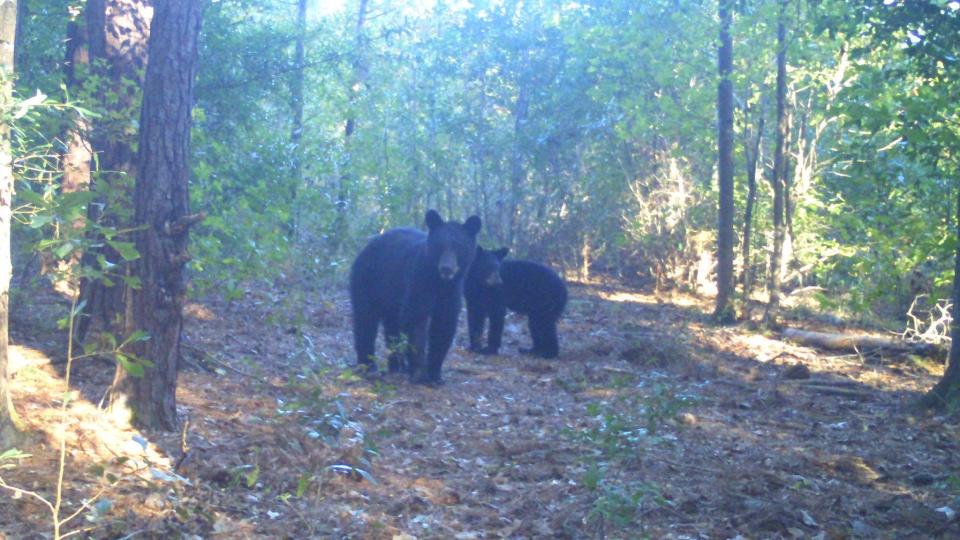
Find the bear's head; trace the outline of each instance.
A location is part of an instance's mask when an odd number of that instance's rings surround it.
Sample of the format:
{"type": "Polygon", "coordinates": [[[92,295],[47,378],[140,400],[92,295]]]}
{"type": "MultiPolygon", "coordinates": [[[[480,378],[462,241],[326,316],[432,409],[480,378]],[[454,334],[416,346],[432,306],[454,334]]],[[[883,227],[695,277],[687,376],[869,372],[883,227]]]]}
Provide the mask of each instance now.
{"type": "Polygon", "coordinates": [[[439,213],[431,209],[426,214],[425,220],[429,231],[427,241],[427,253],[429,261],[435,265],[440,276],[443,280],[450,281],[462,275],[465,270],[470,267],[476,250],[476,237],[481,228],[481,219],[477,216],[470,216],[463,224],[453,221],[444,222],[439,213]]]}
{"type": "Polygon", "coordinates": [[[502,280],[500,274],[500,264],[510,251],[507,247],[492,251],[486,250],[477,245],[476,251],[476,255],[470,270],[470,281],[486,287],[494,287],[502,284],[502,280]]]}

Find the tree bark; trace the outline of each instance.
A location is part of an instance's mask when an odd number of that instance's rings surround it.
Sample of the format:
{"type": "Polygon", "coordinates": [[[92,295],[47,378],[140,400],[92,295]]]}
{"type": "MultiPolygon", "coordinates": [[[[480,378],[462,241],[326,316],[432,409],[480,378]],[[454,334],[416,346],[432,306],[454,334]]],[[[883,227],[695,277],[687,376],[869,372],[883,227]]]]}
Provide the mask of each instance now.
{"type": "MultiPolygon", "coordinates": [[[[87,190],[90,180],[90,168],[92,153],[88,138],[90,127],[89,122],[85,117],[75,114],[72,119],[73,124],[66,135],[66,150],[63,156],[63,168],[62,191],[66,193],[87,190]]],[[[89,67],[89,50],[85,17],[80,17],[68,23],[67,34],[65,71],[66,85],[74,95],[79,92],[85,72],[89,67]]]]}
{"type": "Polygon", "coordinates": [[[355,50],[352,65],[353,77],[348,91],[349,111],[344,125],[343,168],[336,191],[335,216],[331,238],[332,242],[331,247],[334,255],[338,253],[343,241],[346,237],[348,223],[347,214],[350,204],[352,184],[355,177],[352,170],[355,165],[352,154],[352,140],[358,120],[356,112],[356,103],[360,96],[360,88],[366,83],[368,67],[366,57],[366,40],[364,34],[364,26],[366,22],[368,4],[368,0],[360,0],[355,28],[355,50]]]}
{"type": "MultiPolygon", "coordinates": [[[[10,242],[10,232],[14,186],[10,127],[6,120],[0,123],[0,449],[4,449],[19,441],[22,436],[22,425],[13,406],[9,390],[8,366],[9,346],[8,324],[9,318],[9,292],[12,269],[10,242]]],[[[17,21],[17,0],[0,0],[0,110],[7,111],[12,105],[13,76],[14,72],[14,49],[17,21]]]]}
{"type": "MultiPolygon", "coordinates": [[[[148,43],[153,12],[153,0],[88,0],[84,13],[91,61],[104,60],[106,83],[97,98],[105,114],[93,126],[90,142],[98,164],[98,171],[93,180],[95,190],[102,195],[88,207],[88,218],[107,227],[123,228],[129,225],[130,217],[124,215],[130,202],[132,183],[137,176],[134,146],[136,134],[131,129],[141,98],[143,74],[148,58],[148,43]]],[[[80,284],[80,295],[83,311],[77,319],[76,339],[82,343],[93,320],[99,320],[108,331],[118,332],[122,329],[117,322],[122,318],[125,310],[124,289],[122,285],[106,283],[102,280],[84,278],[80,284]]],[[[93,267],[98,266],[97,259],[101,255],[111,264],[126,270],[122,257],[97,237],[95,241],[103,246],[85,253],[81,264],[93,267]]]]}
{"type": "Polygon", "coordinates": [[[880,350],[909,353],[926,356],[941,356],[943,349],[934,344],[924,343],[913,343],[899,339],[894,339],[862,335],[849,335],[797,330],[790,328],[785,328],[782,333],[783,337],[799,344],[831,350],[870,352],[880,350]]]}
{"type": "Polygon", "coordinates": [[[778,315],[780,303],[780,263],[784,239],[784,198],[786,165],[785,158],[785,143],[787,136],[786,97],[786,34],[785,23],[787,0],[781,0],[778,22],[777,76],[776,80],[777,120],[777,132],[775,148],[773,177],[771,181],[774,193],[773,202],[773,218],[774,234],[767,280],[767,286],[769,297],[762,321],[764,326],[771,328],[778,326],[778,315]]]}
{"type": "Polygon", "coordinates": [[[189,212],[189,153],[191,116],[197,59],[197,44],[201,20],[201,3],[194,0],[168,0],[158,4],[152,26],[149,47],[150,58],[145,77],[137,165],[138,175],[135,187],[135,223],[140,229],[133,235],[140,255],[136,267],[142,286],[132,292],[132,319],[127,321],[128,328],[147,332],[151,339],[134,344],[133,353],[153,363],[139,379],[118,366],[111,403],[114,411],[130,415],[140,427],[170,430],[177,428],[176,389],[183,302],[185,298],[184,265],[189,258],[187,252],[189,224],[197,220],[189,212]]]}
{"type": "MultiPolygon", "coordinates": [[[[78,113],[72,111],[69,116],[69,123],[64,132],[65,149],[61,156],[63,173],[60,187],[62,193],[72,193],[89,190],[91,177],[91,165],[93,154],[89,138],[91,126],[90,119],[78,113]]],[[[81,94],[83,81],[89,70],[89,49],[86,19],[82,16],[68,22],[64,69],[65,83],[71,94],[75,96],[81,94]]],[[[81,261],[81,253],[72,253],[70,258],[58,262],[57,279],[53,287],[58,291],[72,295],[76,283],[67,275],[75,265],[81,261]]],[[[53,255],[48,252],[40,255],[46,259],[44,266],[54,264],[53,255]]],[[[82,231],[84,224],[81,218],[71,225],[76,232],[82,231]]]]}
{"type": "Polygon", "coordinates": [[[734,312],[729,303],[734,291],[733,253],[734,233],[733,221],[734,209],[733,129],[733,90],[731,78],[733,66],[733,46],[730,31],[732,23],[732,0],[717,0],[720,20],[720,43],[718,49],[718,65],[720,80],[718,87],[717,109],[718,113],[718,160],[719,194],[717,252],[717,293],[714,318],[723,323],[732,322],[735,318],[734,312]]]}
{"type": "Polygon", "coordinates": [[[297,0],[296,31],[294,59],[295,63],[290,82],[292,123],[291,128],[291,146],[292,150],[291,161],[292,176],[291,185],[291,200],[292,210],[290,223],[288,227],[291,241],[296,242],[298,235],[300,212],[298,197],[303,178],[303,150],[302,146],[304,125],[305,49],[307,0],[297,0]]]}
{"type": "MultiPolygon", "coordinates": [[[[920,406],[930,408],[945,408],[948,404],[960,402],[960,325],[957,321],[956,311],[960,301],[960,242],[958,242],[955,258],[955,271],[953,281],[953,302],[954,318],[951,329],[951,345],[948,360],[947,368],[941,380],[918,401],[920,406]]],[[[955,228],[956,238],[960,240],[960,190],[957,190],[957,199],[955,228]]]]}
{"type": "Polygon", "coordinates": [[[518,94],[512,111],[514,121],[510,165],[510,185],[508,214],[506,217],[507,229],[507,245],[514,245],[514,240],[519,230],[519,208],[522,195],[522,187],[524,175],[521,141],[529,112],[529,92],[526,72],[529,68],[529,63],[525,59],[521,66],[522,72],[520,77],[518,94]]]}
{"type": "Polygon", "coordinates": [[[764,106],[761,107],[756,135],[751,144],[749,140],[749,128],[745,135],[745,161],[748,184],[748,190],[742,236],[742,251],[743,269],[741,279],[744,300],[745,312],[749,314],[749,306],[753,283],[753,275],[750,256],[752,235],[752,228],[753,212],[756,200],[757,188],[756,172],[759,159],[760,145],[763,135],[765,123],[764,106]]]}

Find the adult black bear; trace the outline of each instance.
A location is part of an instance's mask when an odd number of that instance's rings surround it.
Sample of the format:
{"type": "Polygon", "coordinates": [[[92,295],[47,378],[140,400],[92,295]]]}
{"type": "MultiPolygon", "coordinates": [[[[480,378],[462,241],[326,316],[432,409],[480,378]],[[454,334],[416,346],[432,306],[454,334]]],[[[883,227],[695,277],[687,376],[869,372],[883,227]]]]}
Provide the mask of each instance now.
{"type": "Polygon", "coordinates": [[[556,325],[564,309],[567,299],[567,290],[563,281],[557,273],[548,267],[538,263],[521,260],[504,260],[508,252],[507,247],[491,252],[478,246],[476,257],[465,280],[464,291],[467,304],[470,350],[486,354],[497,354],[500,347],[506,309],[527,315],[529,328],[533,342],[532,349],[520,349],[520,352],[554,359],[560,353],[556,325]],[[482,348],[482,338],[487,317],[490,321],[487,346],[482,348]]]}
{"type": "Polygon", "coordinates": [[[462,302],[463,278],[476,253],[476,237],[481,227],[481,219],[473,215],[462,224],[454,221],[444,222],[436,210],[429,210],[425,217],[428,233],[406,228],[392,229],[372,239],[358,255],[351,268],[350,287],[355,344],[359,365],[371,372],[378,370],[374,361],[375,344],[379,323],[383,324],[385,340],[390,351],[388,364],[391,373],[406,369],[414,382],[438,384],[441,380],[441,366],[454,338],[462,302]]]}

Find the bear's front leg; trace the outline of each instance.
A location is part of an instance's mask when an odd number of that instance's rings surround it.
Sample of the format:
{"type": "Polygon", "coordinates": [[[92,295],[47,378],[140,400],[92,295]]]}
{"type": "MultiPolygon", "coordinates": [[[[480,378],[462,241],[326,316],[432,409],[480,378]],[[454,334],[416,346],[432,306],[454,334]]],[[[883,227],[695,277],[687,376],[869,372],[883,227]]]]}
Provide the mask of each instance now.
{"type": "MultiPolygon", "coordinates": [[[[425,356],[427,348],[427,324],[435,297],[422,287],[412,287],[408,292],[402,305],[399,317],[401,356],[406,358],[406,370],[411,376],[416,372],[425,369],[425,356]]],[[[402,366],[398,363],[390,365],[391,371],[400,370],[402,366]]]]}
{"type": "Polygon", "coordinates": [[[486,313],[483,307],[468,301],[467,306],[468,330],[470,343],[469,350],[475,352],[479,352],[483,349],[482,342],[484,331],[486,317],[486,313]]]}
{"type": "Polygon", "coordinates": [[[454,340],[461,304],[459,290],[454,294],[441,295],[437,300],[430,318],[430,324],[428,333],[427,368],[423,373],[414,373],[414,382],[438,385],[442,383],[442,364],[454,340]]]}
{"type": "Polygon", "coordinates": [[[497,355],[502,343],[502,336],[504,325],[506,312],[506,308],[503,302],[494,302],[489,311],[490,319],[490,326],[488,334],[488,346],[480,352],[484,354],[497,355]]]}

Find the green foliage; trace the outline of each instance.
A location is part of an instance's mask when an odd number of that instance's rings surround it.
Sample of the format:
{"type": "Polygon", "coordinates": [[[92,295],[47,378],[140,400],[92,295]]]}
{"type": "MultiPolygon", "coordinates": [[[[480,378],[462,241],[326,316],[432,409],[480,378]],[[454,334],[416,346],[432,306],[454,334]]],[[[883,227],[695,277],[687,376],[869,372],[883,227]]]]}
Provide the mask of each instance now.
{"type": "MultiPolygon", "coordinates": [[[[376,14],[357,26],[358,1],[311,15],[301,36],[293,6],[258,0],[229,0],[211,4],[205,15],[194,115],[191,205],[210,216],[192,231],[190,272],[194,292],[238,299],[247,284],[267,284],[282,276],[337,284],[356,250],[370,234],[392,226],[420,226],[425,208],[434,207],[455,219],[477,212],[484,220],[482,243],[508,244],[518,256],[656,281],[661,286],[694,286],[709,279],[717,198],[715,183],[716,4],[670,1],[438,3],[416,14],[394,0],[370,4],[376,14]],[[302,131],[293,134],[294,85],[305,88],[302,131]],[[305,44],[305,66],[294,65],[297,38],[305,44]]],[[[790,4],[788,23],[792,259],[785,269],[790,287],[814,284],[830,289],[829,297],[848,311],[900,316],[915,292],[908,282],[922,279],[924,291],[940,297],[948,293],[954,243],[952,208],[958,171],[957,46],[958,10],[948,2],[887,2],[877,6],[843,0],[790,4]]],[[[140,92],[134,80],[115,86],[102,62],[78,68],[78,86],[65,89],[60,71],[68,3],[45,1],[28,9],[18,50],[19,88],[23,95],[56,94],[82,107],[47,115],[13,139],[35,151],[18,153],[49,161],[60,149],[48,141],[79,115],[96,116],[95,135],[135,146],[140,92]]],[[[764,282],[771,207],[768,183],[775,121],[772,103],[777,3],[737,3],[733,30],[735,70],[737,211],[745,207],[744,148],[762,116],[767,126],[761,144],[751,264],[757,284],[764,282]]],[[[39,179],[30,159],[17,162],[30,187],[21,187],[20,258],[29,257],[36,245],[58,257],[99,245],[78,245],[67,229],[95,203],[108,212],[87,227],[122,227],[129,219],[132,178],[108,169],[95,173],[95,194],[61,196],[54,175],[39,179]]],[[[102,242],[121,259],[89,266],[93,277],[114,282],[125,278],[124,263],[133,260],[127,230],[102,242]]]]}

